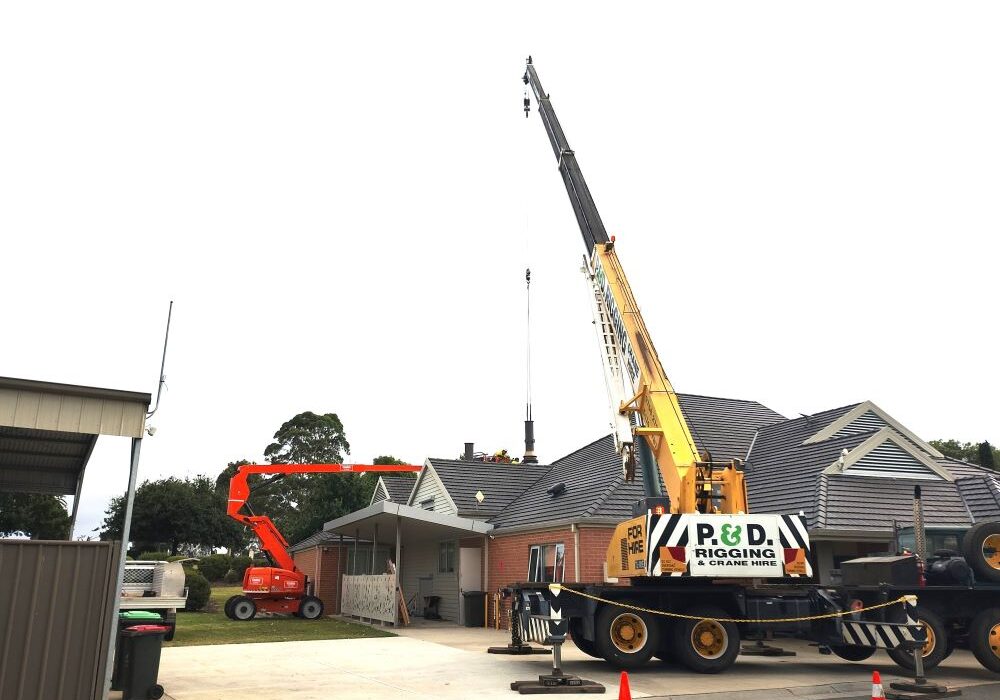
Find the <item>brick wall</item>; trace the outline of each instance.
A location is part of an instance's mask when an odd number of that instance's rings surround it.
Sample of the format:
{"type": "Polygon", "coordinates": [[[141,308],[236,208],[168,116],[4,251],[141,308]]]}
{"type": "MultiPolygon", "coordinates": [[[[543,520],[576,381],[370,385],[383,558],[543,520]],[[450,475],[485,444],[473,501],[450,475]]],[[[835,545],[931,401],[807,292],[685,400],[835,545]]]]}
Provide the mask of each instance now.
{"type": "Polygon", "coordinates": [[[338,544],[328,544],[311,548],[294,553],[294,559],[296,566],[308,576],[314,587],[314,594],[324,602],[324,614],[340,614],[340,579],[346,559],[338,544]]]}
{"type": "MultiPolygon", "coordinates": [[[[576,557],[574,535],[569,526],[561,528],[524,532],[507,535],[499,534],[489,541],[486,585],[489,592],[495,592],[502,587],[527,580],[530,549],[533,545],[563,544],[565,549],[565,582],[576,582],[576,557]]],[[[610,527],[579,528],[580,558],[580,582],[602,582],[604,578],[604,563],[606,550],[614,529],[610,527]]],[[[501,615],[502,626],[506,629],[507,611],[510,605],[508,600],[501,615]]]]}

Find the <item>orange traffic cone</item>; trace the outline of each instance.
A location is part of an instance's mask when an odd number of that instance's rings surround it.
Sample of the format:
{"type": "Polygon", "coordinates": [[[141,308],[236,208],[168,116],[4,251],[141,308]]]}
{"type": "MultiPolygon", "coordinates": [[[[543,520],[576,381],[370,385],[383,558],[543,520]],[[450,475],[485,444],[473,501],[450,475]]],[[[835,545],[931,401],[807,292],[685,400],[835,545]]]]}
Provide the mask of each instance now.
{"type": "Polygon", "coordinates": [[[620,686],[618,700],[632,700],[627,672],[622,671],[620,679],[620,686]]]}
{"type": "Polygon", "coordinates": [[[871,694],[872,700],[885,700],[885,695],[881,681],[880,674],[877,670],[873,671],[872,684],[872,692],[871,694]]]}

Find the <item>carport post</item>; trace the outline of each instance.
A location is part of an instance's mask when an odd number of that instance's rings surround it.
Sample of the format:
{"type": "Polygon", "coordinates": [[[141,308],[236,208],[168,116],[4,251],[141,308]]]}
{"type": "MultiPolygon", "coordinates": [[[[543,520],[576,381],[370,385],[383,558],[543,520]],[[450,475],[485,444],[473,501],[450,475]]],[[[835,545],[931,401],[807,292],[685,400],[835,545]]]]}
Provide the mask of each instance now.
{"type": "Polygon", "coordinates": [[[400,587],[401,577],[401,564],[400,560],[401,548],[401,535],[400,531],[401,523],[401,516],[397,515],[396,520],[396,543],[394,565],[395,563],[395,572],[396,579],[394,585],[395,586],[394,597],[395,603],[394,626],[398,626],[399,624],[401,589],[400,587]]]}
{"type": "Polygon", "coordinates": [[[91,440],[83,459],[83,465],[78,475],[76,487],[74,495],[73,505],[67,538],[68,540],[72,540],[78,513],[80,498],[81,498],[83,481],[86,468],[97,441],[96,434],[91,440]]]}
{"type": "Polygon", "coordinates": [[[358,574],[358,542],[360,538],[360,528],[356,527],[355,541],[354,545],[353,574],[358,574]]]}
{"type": "Polygon", "coordinates": [[[378,526],[375,522],[374,527],[372,542],[372,559],[371,574],[374,575],[376,574],[376,556],[378,533],[378,526]]]}
{"type": "Polygon", "coordinates": [[[121,540],[114,593],[109,630],[109,646],[105,664],[102,697],[107,697],[110,691],[111,679],[114,663],[114,659],[118,630],[118,618],[124,575],[124,570],[128,547],[141,444],[142,438],[132,438],[130,472],[122,527],[121,540]]]}

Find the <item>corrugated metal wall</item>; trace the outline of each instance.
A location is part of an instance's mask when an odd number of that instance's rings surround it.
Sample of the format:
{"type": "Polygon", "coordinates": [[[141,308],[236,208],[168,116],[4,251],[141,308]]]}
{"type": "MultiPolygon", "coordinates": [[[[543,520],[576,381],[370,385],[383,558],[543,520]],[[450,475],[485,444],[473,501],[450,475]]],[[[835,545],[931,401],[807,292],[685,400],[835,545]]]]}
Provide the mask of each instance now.
{"type": "Polygon", "coordinates": [[[103,690],[103,673],[110,635],[109,618],[113,600],[118,544],[109,542],[50,542],[19,540],[0,540],[0,697],[4,700],[43,700],[60,699],[99,700],[103,690]]]}

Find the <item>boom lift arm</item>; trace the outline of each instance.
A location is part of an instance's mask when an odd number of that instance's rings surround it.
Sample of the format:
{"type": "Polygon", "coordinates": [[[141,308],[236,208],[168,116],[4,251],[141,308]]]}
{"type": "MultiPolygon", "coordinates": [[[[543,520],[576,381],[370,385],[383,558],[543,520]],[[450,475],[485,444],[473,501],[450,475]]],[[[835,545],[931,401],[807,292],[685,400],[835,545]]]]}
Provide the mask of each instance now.
{"type": "MultiPolygon", "coordinates": [[[[661,364],[615,250],[615,238],[609,238],[575,157],[529,56],[523,80],[532,89],[590,258],[587,264],[594,300],[595,325],[603,346],[606,378],[615,416],[617,450],[622,456],[627,477],[633,472],[636,446],[645,464],[655,463],[671,498],[671,513],[747,513],[746,487],[739,462],[713,463],[708,455],[700,456],[672,386],[661,364]]],[[[646,496],[659,496],[659,487],[651,469],[643,469],[646,496]]]]}
{"type": "Polygon", "coordinates": [[[394,472],[418,472],[422,467],[414,465],[319,464],[252,464],[240,466],[231,480],[227,512],[229,516],[249,527],[260,542],[262,550],[267,553],[278,568],[294,572],[298,571],[293,559],[287,549],[288,543],[268,516],[260,516],[244,512],[251,491],[248,481],[250,474],[273,474],[277,475],[331,473],[394,472]]]}

